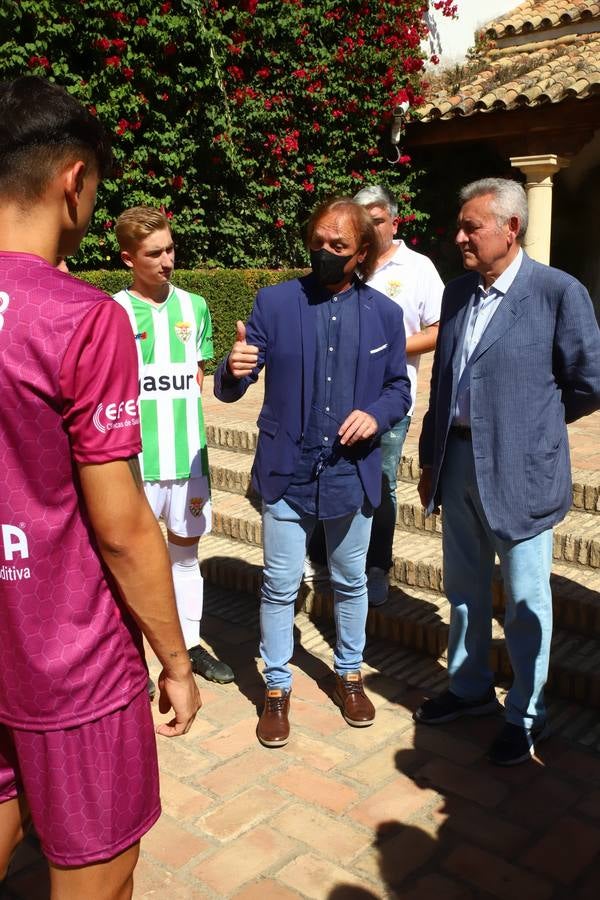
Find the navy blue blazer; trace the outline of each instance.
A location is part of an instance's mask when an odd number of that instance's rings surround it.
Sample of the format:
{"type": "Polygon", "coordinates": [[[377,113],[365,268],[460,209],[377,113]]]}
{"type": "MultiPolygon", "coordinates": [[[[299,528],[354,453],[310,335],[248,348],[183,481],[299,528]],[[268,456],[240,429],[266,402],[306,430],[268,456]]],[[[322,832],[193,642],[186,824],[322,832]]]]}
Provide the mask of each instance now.
{"type": "MultiPolygon", "coordinates": [[[[283,496],[293,476],[302,448],[303,434],[311,407],[316,343],[316,305],[324,295],[311,274],[304,277],[261,289],[258,293],[246,327],[246,342],[259,348],[258,365],[250,375],[238,380],[228,374],[226,357],[220,364],[214,377],[214,394],[221,401],[232,402],[241,398],[265,366],[264,403],[257,421],[259,436],[252,474],[252,484],[266,502],[273,502],[283,496]]],[[[410,385],[406,369],[406,341],[401,308],[386,296],[361,283],[358,290],[360,332],[357,371],[348,375],[354,378],[354,408],[369,412],[378,422],[378,435],[361,446],[357,466],[365,494],[375,508],[381,499],[381,463],[379,437],[407,414],[410,407],[410,385]]]]}
{"type": "MultiPolygon", "coordinates": [[[[561,521],[572,502],[569,448],[566,424],[600,408],[600,333],[588,292],[573,276],[536,262],[525,255],[516,277],[471,356],[471,426],[476,475],[482,504],[492,531],[502,539],[519,540],[534,536],[561,521]]],[[[447,438],[455,408],[462,344],[479,277],[472,272],[449,283],[443,295],[440,328],[433,366],[429,407],[424,419],[419,448],[421,465],[432,465],[433,487],[428,512],[443,501],[443,479],[440,480],[447,438]]]]}

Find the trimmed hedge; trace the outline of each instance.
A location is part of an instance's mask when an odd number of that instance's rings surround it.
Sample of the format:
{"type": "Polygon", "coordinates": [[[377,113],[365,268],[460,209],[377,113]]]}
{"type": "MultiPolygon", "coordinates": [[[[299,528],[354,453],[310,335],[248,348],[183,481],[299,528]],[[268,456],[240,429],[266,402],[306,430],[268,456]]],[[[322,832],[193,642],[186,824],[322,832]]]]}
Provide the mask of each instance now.
{"type": "MultiPolygon", "coordinates": [[[[207,270],[177,270],[174,277],[175,285],[205,298],[211,314],[213,329],[215,357],[207,366],[207,372],[213,372],[221,358],[228,352],[234,339],[237,320],[247,321],[257,289],[305,274],[307,270],[266,270],[262,269],[234,270],[211,269],[207,270]]],[[[78,277],[112,295],[131,284],[131,276],[127,270],[99,270],[73,273],[78,277]]]]}

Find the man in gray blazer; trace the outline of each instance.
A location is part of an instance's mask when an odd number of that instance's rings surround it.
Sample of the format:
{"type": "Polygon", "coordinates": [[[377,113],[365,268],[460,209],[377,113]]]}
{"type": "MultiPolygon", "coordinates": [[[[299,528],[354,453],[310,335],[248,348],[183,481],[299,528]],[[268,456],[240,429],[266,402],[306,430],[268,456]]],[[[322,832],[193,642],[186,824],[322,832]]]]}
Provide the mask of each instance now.
{"type": "Polygon", "coordinates": [[[448,657],[449,691],[424,702],[414,715],[417,722],[435,725],[466,715],[484,715],[498,709],[489,662],[492,609],[492,582],[495,554],[499,557],[506,597],[504,629],[514,677],[505,705],[505,725],[489,750],[488,758],[499,766],[520,763],[534,754],[536,743],[548,734],[543,691],[547,676],[552,626],[550,575],[552,556],[552,527],[564,517],[572,501],[567,424],[600,408],[600,334],[588,292],[573,276],[531,260],[520,247],[527,225],[527,201],[522,185],[510,180],[484,179],[465,186],[460,195],[461,204],[456,241],[468,273],[450,283],[445,290],[432,375],[430,400],[420,440],[420,498],[428,513],[443,505],[444,586],[451,605],[448,657]]]}

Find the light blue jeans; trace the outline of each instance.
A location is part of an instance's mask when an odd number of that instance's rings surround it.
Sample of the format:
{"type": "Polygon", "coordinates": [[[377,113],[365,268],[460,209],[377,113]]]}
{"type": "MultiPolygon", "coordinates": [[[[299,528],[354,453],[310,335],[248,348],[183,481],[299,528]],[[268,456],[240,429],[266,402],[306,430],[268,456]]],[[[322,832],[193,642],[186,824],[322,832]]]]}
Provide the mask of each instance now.
{"type": "MultiPolygon", "coordinates": [[[[263,532],[264,566],[260,613],[261,635],[260,652],[265,665],[264,674],[268,689],[290,689],[292,677],[289,662],[293,653],[293,630],[296,598],[303,573],[307,542],[317,522],[315,517],[301,515],[282,499],[272,504],[263,503],[263,532]]],[[[368,609],[365,568],[366,554],[371,530],[372,516],[360,510],[353,514],[323,521],[334,600],[334,612],[337,635],[334,657],[334,669],[339,675],[360,670],[365,642],[365,628],[368,609]]]]}
{"type": "Polygon", "coordinates": [[[374,511],[371,537],[367,557],[367,568],[376,567],[388,572],[392,566],[393,558],[392,554],[397,510],[396,486],[397,482],[397,471],[404,443],[411,420],[411,416],[406,416],[389,431],[383,434],[381,441],[382,483],[381,505],[374,511]]]}
{"type": "Polygon", "coordinates": [[[504,626],[506,644],[515,679],[505,701],[506,719],[509,723],[529,728],[546,720],[543,692],[547,678],[552,630],[552,600],[550,586],[552,555],[552,529],[547,530],[531,538],[513,542],[498,538],[491,530],[485,515],[477,486],[472,444],[451,434],[448,441],[441,482],[443,521],[444,587],[451,605],[448,663],[450,689],[459,697],[471,700],[483,696],[493,683],[493,674],[489,665],[492,613],[492,581],[496,553],[499,557],[506,598],[504,626]]]}

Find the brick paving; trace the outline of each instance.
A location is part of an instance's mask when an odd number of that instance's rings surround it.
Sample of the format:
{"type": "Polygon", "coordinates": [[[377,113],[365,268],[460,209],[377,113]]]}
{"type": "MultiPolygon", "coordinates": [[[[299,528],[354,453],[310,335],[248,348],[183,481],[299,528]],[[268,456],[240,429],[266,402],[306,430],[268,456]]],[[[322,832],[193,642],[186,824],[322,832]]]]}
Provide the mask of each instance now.
{"type": "MultiPolygon", "coordinates": [[[[231,900],[355,900],[475,898],[577,900],[596,898],[600,866],[600,757],[556,735],[541,747],[537,760],[509,770],[494,768],[485,761],[485,750],[501,722],[500,716],[460,721],[438,728],[415,727],[411,714],[426,693],[436,661],[413,665],[412,675],[388,676],[367,663],[364,680],[378,712],[374,726],[355,730],[347,726],[330,697],[332,626],[297,616],[297,647],[293,662],[292,735],[287,748],[267,750],[256,741],[257,708],[263,692],[257,647],[258,627],[256,599],[239,594],[224,620],[218,614],[226,596],[223,589],[208,587],[204,642],[237,670],[236,684],[223,686],[200,682],[204,705],[190,734],[176,740],[158,739],[164,815],[143,841],[133,898],[231,900]]],[[[17,855],[2,900],[48,900],[47,875],[32,837],[17,855]]],[[[156,678],[159,664],[149,655],[151,672],[156,678]]],[[[387,646],[370,638],[371,652],[387,646]]],[[[163,720],[154,701],[155,721],[163,720]]]]}
{"type": "MultiPolygon", "coordinates": [[[[236,684],[223,686],[201,683],[204,706],[190,734],[174,740],[158,739],[164,816],[143,841],[133,898],[159,900],[385,900],[390,897],[405,900],[559,900],[597,900],[600,881],[600,756],[568,740],[570,721],[597,732],[598,711],[557,704],[552,718],[568,724],[540,748],[539,758],[510,770],[492,768],[485,760],[485,750],[501,723],[500,717],[459,721],[436,729],[414,726],[411,713],[425,695],[438,689],[445,679],[442,664],[370,637],[366,653],[365,682],[378,714],[372,728],[350,729],[331,700],[331,624],[311,622],[305,614],[298,615],[291,718],[293,734],[286,749],[268,750],[256,743],[255,728],[263,688],[260,673],[256,599],[239,593],[231,603],[225,590],[208,586],[202,632],[207,645],[235,667],[236,684]]],[[[48,900],[47,869],[32,835],[21,846],[0,896],[5,900],[48,900]]],[[[600,416],[596,414],[569,428],[574,468],[590,471],[600,469],[600,416]]],[[[227,415],[254,425],[262,396],[256,388],[227,415]]],[[[422,389],[404,453],[415,453],[426,389],[422,389]]],[[[217,422],[224,409],[210,395],[207,384],[206,420],[217,422]]],[[[428,383],[427,360],[421,374],[421,386],[428,383]]],[[[157,662],[149,655],[152,675],[158,674],[157,662]]],[[[153,709],[156,720],[162,720],[155,701],[153,709]]]]}

